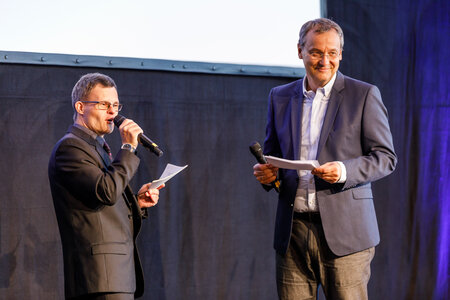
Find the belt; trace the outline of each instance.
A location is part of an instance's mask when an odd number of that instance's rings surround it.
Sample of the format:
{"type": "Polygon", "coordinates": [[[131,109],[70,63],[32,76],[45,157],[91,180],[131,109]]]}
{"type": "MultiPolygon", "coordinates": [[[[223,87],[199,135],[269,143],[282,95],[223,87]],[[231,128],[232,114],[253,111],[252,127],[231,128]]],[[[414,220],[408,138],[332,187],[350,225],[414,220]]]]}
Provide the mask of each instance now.
{"type": "Polygon", "coordinates": [[[321,223],[321,219],[320,214],[319,212],[294,212],[293,217],[293,218],[297,220],[301,220],[310,222],[315,223],[321,223]]]}

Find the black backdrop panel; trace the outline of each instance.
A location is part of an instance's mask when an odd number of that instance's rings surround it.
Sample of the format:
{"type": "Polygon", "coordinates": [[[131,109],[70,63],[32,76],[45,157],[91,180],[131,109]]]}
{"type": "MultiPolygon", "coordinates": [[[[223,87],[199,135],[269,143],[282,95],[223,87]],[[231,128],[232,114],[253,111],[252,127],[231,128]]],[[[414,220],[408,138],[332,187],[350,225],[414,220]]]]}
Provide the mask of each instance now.
{"type": "MultiPolygon", "coordinates": [[[[135,120],[164,151],[164,156],[159,158],[142,148],[138,148],[141,161],[140,169],[131,184],[135,188],[159,176],[167,163],[190,166],[172,179],[161,192],[160,204],[150,210],[150,218],[144,222],[138,243],[146,277],[146,291],[144,299],[274,299],[276,295],[274,276],[274,254],[272,243],[276,198],[274,193],[266,193],[255,181],[252,174],[254,159],[247,149],[252,140],[263,141],[266,116],[266,98],[271,87],[291,81],[287,78],[254,77],[163,72],[1,64],[0,69],[0,142],[2,147],[1,176],[0,295],[1,299],[61,299],[63,294],[62,251],[47,176],[47,166],[52,147],[72,123],[71,88],[82,74],[97,71],[110,75],[117,83],[124,115],[135,120]]],[[[116,131],[106,138],[115,152],[120,148],[120,137],[116,131]]]]}

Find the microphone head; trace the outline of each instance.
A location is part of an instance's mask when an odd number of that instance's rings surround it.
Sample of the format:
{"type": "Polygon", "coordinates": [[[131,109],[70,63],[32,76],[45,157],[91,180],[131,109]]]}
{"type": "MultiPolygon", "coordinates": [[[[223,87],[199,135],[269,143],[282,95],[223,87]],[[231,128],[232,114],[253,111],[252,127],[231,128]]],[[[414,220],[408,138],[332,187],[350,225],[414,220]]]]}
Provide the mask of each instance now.
{"type": "Polygon", "coordinates": [[[256,156],[262,155],[262,150],[261,145],[257,142],[256,141],[252,143],[249,147],[250,150],[253,155],[256,156]]]}
{"type": "Polygon", "coordinates": [[[119,114],[114,118],[114,120],[113,121],[116,127],[119,127],[123,122],[126,118],[123,116],[119,114]]]}
{"type": "Polygon", "coordinates": [[[253,142],[251,146],[249,147],[250,151],[255,157],[260,164],[266,164],[267,162],[263,154],[263,152],[261,146],[258,142],[253,142]]]}

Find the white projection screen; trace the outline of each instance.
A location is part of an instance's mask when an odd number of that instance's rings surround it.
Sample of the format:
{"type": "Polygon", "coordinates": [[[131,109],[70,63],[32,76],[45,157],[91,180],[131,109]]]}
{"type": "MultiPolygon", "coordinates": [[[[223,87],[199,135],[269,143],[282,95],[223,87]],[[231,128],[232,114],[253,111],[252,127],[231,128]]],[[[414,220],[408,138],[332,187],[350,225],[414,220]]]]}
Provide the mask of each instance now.
{"type": "Polygon", "coordinates": [[[305,21],[320,17],[321,13],[320,0],[219,0],[168,0],[164,1],[148,0],[119,1],[115,0],[86,0],[68,1],[44,0],[39,1],[23,0],[13,1],[2,1],[0,12],[0,26],[3,30],[0,39],[0,50],[11,51],[139,58],[259,65],[301,67],[301,61],[297,58],[296,47],[299,29],[305,21]]]}

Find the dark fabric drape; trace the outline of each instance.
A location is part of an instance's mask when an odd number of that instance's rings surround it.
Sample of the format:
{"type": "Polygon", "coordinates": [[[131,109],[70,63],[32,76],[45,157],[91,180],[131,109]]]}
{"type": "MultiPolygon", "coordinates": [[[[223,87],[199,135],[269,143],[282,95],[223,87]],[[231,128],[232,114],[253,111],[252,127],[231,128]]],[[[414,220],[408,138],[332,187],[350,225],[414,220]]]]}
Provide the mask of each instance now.
{"type": "Polygon", "coordinates": [[[450,1],[429,0],[333,1],[327,2],[328,16],[341,25],[345,35],[344,57],[340,69],[346,74],[376,84],[380,89],[389,112],[391,128],[399,161],[396,171],[389,177],[375,184],[375,202],[381,234],[381,243],[376,249],[369,289],[372,299],[448,299],[449,255],[450,172],[450,149],[449,138],[450,132],[449,67],[450,1]]]}
{"type": "MultiPolygon", "coordinates": [[[[190,166],[172,179],[162,191],[159,204],[150,210],[139,237],[139,248],[146,278],[145,299],[272,299],[276,297],[274,258],[272,242],[276,202],[275,194],[266,193],[253,178],[252,167],[255,161],[247,148],[253,140],[263,141],[266,115],[266,98],[271,87],[288,82],[289,78],[254,77],[123,70],[99,70],[95,69],[2,64],[0,68],[0,142],[2,149],[1,171],[0,250],[0,299],[63,299],[62,250],[47,177],[47,166],[52,147],[72,122],[71,89],[81,75],[93,71],[103,72],[115,79],[124,108],[121,113],[135,120],[165,152],[161,159],[139,146],[138,153],[141,159],[139,170],[132,182],[135,191],[144,183],[160,176],[167,163],[190,166]]],[[[115,153],[120,147],[120,135],[116,131],[105,138],[115,153]]]]}

